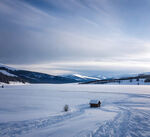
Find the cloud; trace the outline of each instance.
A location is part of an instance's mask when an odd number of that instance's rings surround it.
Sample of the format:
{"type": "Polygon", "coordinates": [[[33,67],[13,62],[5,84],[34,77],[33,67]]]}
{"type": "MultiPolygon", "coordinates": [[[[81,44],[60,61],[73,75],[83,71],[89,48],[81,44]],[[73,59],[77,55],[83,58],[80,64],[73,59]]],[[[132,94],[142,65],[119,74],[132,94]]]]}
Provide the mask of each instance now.
{"type": "MultiPolygon", "coordinates": [[[[29,1],[25,0],[21,1],[17,0],[2,0],[0,3],[0,43],[0,62],[7,64],[35,64],[50,63],[59,62],[57,63],[66,62],[104,62],[112,62],[121,61],[128,62],[129,60],[134,62],[149,61],[150,59],[149,53],[150,53],[148,34],[147,31],[148,23],[143,24],[139,19],[146,19],[146,15],[139,14],[139,9],[146,7],[142,14],[150,12],[146,5],[146,1],[142,2],[142,7],[140,7],[140,2],[136,2],[136,9],[132,10],[133,6],[135,2],[126,2],[102,0],[93,0],[92,2],[89,0],[54,0],[39,0],[35,1],[33,0],[29,1]],[[136,20],[132,20],[133,15],[138,15],[138,20],[141,22],[136,22],[136,20]],[[141,28],[144,30],[143,36],[140,36],[141,28]]],[[[71,65],[69,69],[58,68],[58,71],[72,72],[71,65]]],[[[83,67],[75,71],[81,71],[83,67]]],[[[93,68],[89,66],[88,70],[93,68]]],[[[149,17],[147,22],[150,22],[149,17]]]]}
{"type": "Polygon", "coordinates": [[[74,74],[78,73],[84,75],[94,76],[95,75],[112,76],[123,74],[133,73],[137,73],[148,72],[150,68],[150,63],[141,61],[142,62],[130,61],[93,61],[81,62],[83,61],[77,62],[64,62],[60,61],[62,62],[55,62],[46,64],[46,63],[39,64],[23,65],[13,65],[11,64],[10,66],[21,69],[25,69],[34,71],[43,72],[50,74],[58,75],[67,74],[74,74]]]}

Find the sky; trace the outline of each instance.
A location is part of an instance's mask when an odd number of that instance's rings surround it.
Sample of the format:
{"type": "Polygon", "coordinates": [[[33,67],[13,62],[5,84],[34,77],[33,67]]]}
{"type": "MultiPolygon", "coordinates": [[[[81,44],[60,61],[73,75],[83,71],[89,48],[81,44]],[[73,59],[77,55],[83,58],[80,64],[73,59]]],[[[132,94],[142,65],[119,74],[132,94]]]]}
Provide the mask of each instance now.
{"type": "Polygon", "coordinates": [[[95,75],[115,75],[129,73],[150,72],[150,4],[150,0],[0,0],[0,63],[6,64],[14,67],[48,73],[58,75],[76,73],[92,76],[95,75]]]}

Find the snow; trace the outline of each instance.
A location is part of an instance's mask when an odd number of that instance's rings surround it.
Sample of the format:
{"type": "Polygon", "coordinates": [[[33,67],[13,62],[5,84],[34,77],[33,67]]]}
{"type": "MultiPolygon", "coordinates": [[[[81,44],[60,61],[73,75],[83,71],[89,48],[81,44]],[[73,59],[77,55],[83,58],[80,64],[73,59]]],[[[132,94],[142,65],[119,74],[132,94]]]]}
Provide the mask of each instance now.
{"type": "Polygon", "coordinates": [[[107,79],[107,77],[102,75],[96,75],[95,77],[99,78],[100,80],[105,79],[107,79]]]}
{"type": "Polygon", "coordinates": [[[4,74],[5,75],[13,77],[18,77],[15,75],[10,73],[5,70],[0,70],[0,72],[4,74]]]}
{"type": "Polygon", "coordinates": [[[90,104],[98,104],[99,102],[99,100],[92,100],[91,99],[90,104]]]}
{"type": "Polygon", "coordinates": [[[129,80],[120,80],[120,84],[119,82],[112,82],[106,83],[104,84],[111,85],[150,85],[150,82],[144,82],[145,80],[145,78],[140,78],[138,82],[137,79],[132,79],[131,81],[129,80]]]}
{"type": "Polygon", "coordinates": [[[74,76],[84,79],[90,79],[101,80],[98,78],[92,77],[80,75],[81,74],[73,74],[74,76]]]}
{"type": "Polygon", "coordinates": [[[150,134],[150,86],[144,85],[90,85],[68,84],[42,84],[44,85],[36,84],[34,85],[30,84],[28,85],[7,85],[6,84],[4,88],[0,88],[0,136],[2,137],[6,136],[33,137],[86,137],[118,137],[122,136],[127,137],[131,136],[142,137],[148,137],[150,134]],[[96,98],[101,100],[101,107],[97,108],[90,108],[89,104],[90,100],[96,99],[96,98]],[[63,108],[67,103],[70,108],[68,112],[64,112],[63,108]]]}
{"type": "Polygon", "coordinates": [[[140,75],[150,75],[150,72],[143,72],[145,73],[141,73],[140,75]]]}
{"type": "Polygon", "coordinates": [[[17,85],[15,86],[20,85],[29,85],[31,83],[26,82],[24,83],[16,81],[9,81],[9,84],[7,83],[0,82],[0,86],[3,85],[7,86],[8,85],[17,85]]]}
{"type": "MultiPolygon", "coordinates": [[[[24,83],[16,81],[17,82],[13,81],[9,81],[9,85],[27,85],[31,83],[26,82],[24,83]]],[[[6,82],[5,84],[7,85],[6,82]]]]}

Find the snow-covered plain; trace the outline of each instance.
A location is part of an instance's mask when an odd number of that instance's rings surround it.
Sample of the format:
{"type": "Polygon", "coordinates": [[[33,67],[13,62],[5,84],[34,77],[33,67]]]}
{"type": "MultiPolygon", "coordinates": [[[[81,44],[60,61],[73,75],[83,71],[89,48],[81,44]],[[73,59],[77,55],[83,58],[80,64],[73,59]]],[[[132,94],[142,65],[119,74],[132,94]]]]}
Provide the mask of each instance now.
{"type": "Polygon", "coordinates": [[[143,85],[90,85],[68,84],[44,84],[42,85],[5,85],[5,88],[0,88],[0,136],[5,137],[14,137],[18,136],[23,137],[150,137],[150,86],[143,85]],[[101,108],[90,108],[89,103],[91,99],[100,99],[102,103],[101,108]],[[63,112],[63,108],[67,103],[70,108],[68,112],[63,112]]]}

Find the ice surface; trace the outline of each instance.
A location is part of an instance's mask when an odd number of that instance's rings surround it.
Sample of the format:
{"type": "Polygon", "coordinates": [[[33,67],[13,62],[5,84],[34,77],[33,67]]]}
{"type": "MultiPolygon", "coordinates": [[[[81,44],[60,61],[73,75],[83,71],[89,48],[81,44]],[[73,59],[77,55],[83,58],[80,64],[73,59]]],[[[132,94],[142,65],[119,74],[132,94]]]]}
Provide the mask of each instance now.
{"type": "Polygon", "coordinates": [[[5,88],[0,88],[0,137],[9,136],[32,137],[97,137],[133,137],[131,136],[140,137],[148,137],[150,134],[150,86],[134,85],[90,85],[68,84],[46,84],[42,85],[37,84],[33,85],[5,85],[5,88]],[[90,108],[89,105],[90,100],[97,98],[100,99],[102,103],[101,108],[90,108]],[[68,104],[70,108],[68,112],[64,112],[63,108],[65,104],[68,104]]]}

